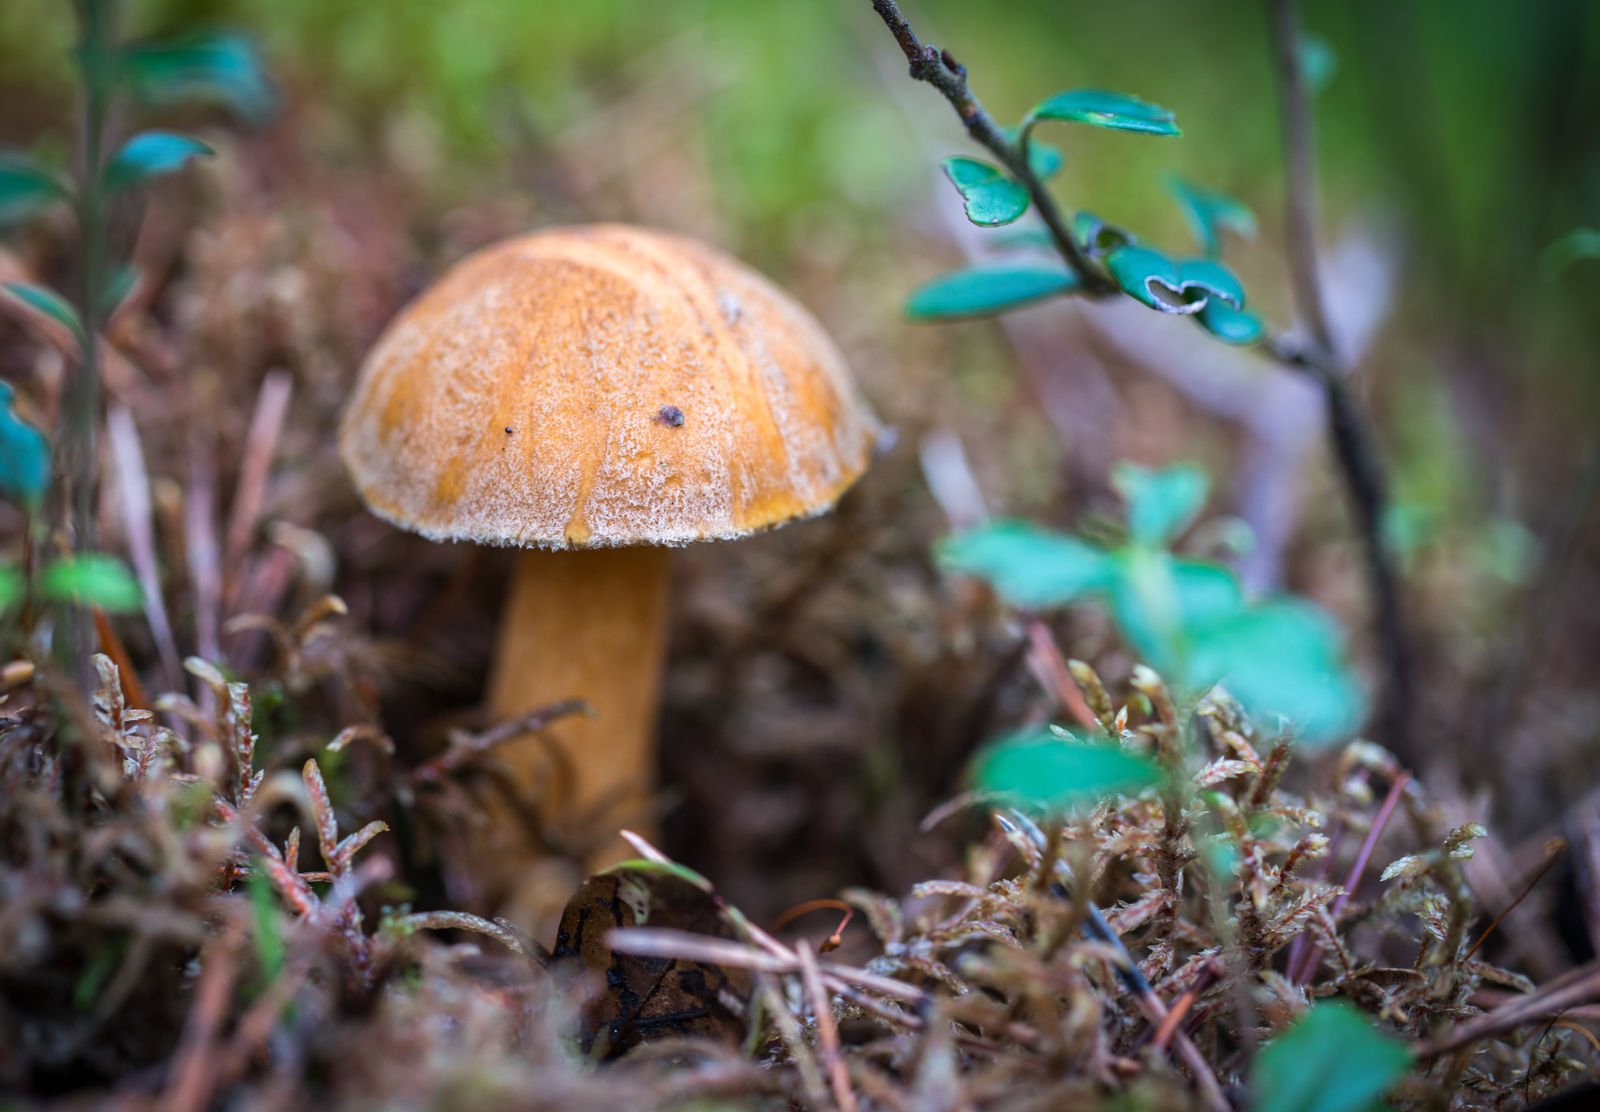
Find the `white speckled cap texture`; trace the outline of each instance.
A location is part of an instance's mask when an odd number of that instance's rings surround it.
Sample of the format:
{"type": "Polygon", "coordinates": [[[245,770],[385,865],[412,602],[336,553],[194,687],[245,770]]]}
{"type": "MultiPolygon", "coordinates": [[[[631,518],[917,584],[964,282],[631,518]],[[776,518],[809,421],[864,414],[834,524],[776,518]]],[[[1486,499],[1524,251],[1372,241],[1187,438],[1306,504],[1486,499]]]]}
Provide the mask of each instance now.
{"type": "Polygon", "coordinates": [[[462,260],[397,316],[365,361],[342,419],[338,447],[357,488],[374,514],[428,537],[527,547],[666,545],[734,538],[825,511],[866,470],[879,429],[838,349],[811,315],[762,276],[713,248],[683,237],[627,225],[557,228],[499,243],[462,260]]]}

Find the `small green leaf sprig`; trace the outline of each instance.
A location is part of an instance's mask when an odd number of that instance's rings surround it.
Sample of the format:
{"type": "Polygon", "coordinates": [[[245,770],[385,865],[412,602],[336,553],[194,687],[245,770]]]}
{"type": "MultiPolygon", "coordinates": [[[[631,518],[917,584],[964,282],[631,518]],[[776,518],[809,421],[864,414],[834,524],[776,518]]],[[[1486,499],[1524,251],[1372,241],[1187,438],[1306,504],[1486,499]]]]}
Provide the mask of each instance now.
{"type": "Polygon", "coordinates": [[[1125,642],[1142,659],[1194,697],[1220,682],[1252,714],[1267,721],[1284,718],[1305,744],[1327,743],[1348,735],[1360,720],[1365,699],[1345,660],[1340,629],[1328,614],[1304,599],[1284,596],[1248,601],[1232,571],[1217,563],[1175,555],[1171,547],[1196,520],[1209,492],[1209,479],[1200,467],[1187,463],[1157,471],[1122,462],[1113,470],[1113,483],[1126,503],[1126,527],[1112,540],[1092,540],[1013,520],[998,521],[948,538],[937,548],[937,560],[946,570],[987,580],[1002,598],[1021,609],[1047,609],[1085,600],[1107,608],[1125,642]]]}
{"type": "Polygon", "coordinates": [[[972,137],[1000,159],[1000,165],[965,156],[946,158],[942,169],[961,195],[968,219],[983,228],[1011,225],[1035,207],[1044,223],[1043,235],[1016,237],[1058,249],[1066,266],[984,265],[946,274],[914,290],[906,304],[907,316],[922,321],[956,320],[997,314],[1057,296],[1080,294],[1098,297],[1122,293],[1159,312],[1192,316],[1207,332],[1230,344],[1253,344],[1267,335],[1261,320],[1245,308],[1246,294],[1238,278],[1220,261],[1223,230],[1253,236],[1257,222],[1247,207],[1234,199],[1174,178],[1169,184],[1204,253],[1198,258],[1174,258],[1084,211],[1065,221],[1045,185],[1065,164],[1060,150],[1033,138],[1039,124],[1053,122],[1163,137],[1181,136],[1172,111],[1126,93],[1088,87],[1061,92],[1034,106],[1014,129],[998,126],[968,89],[965,69],[946,53],[921,44],[892,0],[873,0],[876,10],[895,34],[911,64],[912,76],[936,85],[956,107],[972,137]]]}
{"type": "MultiPolygon", "coordinates": [[[[63,205],[75,213],[79,236],[81,286],[69,296],[35,283],[6,282],[0,292],[68,330],[78,346],[77,367],[69,379],[62,407],[62,424],[54,439],[54,473],[67,480],[71,504],[59,503],[60,525],[71,523],[72,545],[83,554],[94,550],[97,433],[100,416],[99,354],[96,336],[136,283],[137,272],[114,257],[106,222],[112,204],[120,195],[145,186],[213,153],[211,146],[194,136],[158,129],[139,131],[117,142],[112,130],[113,109],[121,99],[153,107],[194,99],[222,104],[246,119],[262,119],[272,111],[274,97],[251,40],[235,33],[214,33],[156,42],[123,42],[116,33],[121,0],[83,0],[77,6],[79,33],[76,55],[83,90],[79,165],[71,172],[21,151],[0,151],[0,230],[30,222],[63,205]]],[[[0,450],[28,452],[13,437],[0,444],[0,450]]],[[[48,490],[24,499],[32,508],[45,501],[48,490]]],[[[19,458],[0,462],[0,470],[25,466],[19,458]]]]}

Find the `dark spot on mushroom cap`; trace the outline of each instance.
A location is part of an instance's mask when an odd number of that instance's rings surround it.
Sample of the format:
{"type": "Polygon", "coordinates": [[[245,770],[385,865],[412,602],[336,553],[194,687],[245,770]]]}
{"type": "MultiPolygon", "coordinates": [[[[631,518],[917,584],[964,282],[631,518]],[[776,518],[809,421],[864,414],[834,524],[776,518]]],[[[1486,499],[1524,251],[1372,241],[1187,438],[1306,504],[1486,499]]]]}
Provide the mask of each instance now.
{"type": "Polygon", "coordinates": [[[664,426],[676,428],[682,426],[685,421],[685,415],[679,407],[671,405],[663,405],[654,419],[664,426]]]}
{"type": "Polygon", "coordinates": [[[505,427],[504,432],[509,435],[514,433],[514,429],[511,427],[505,427]]]}

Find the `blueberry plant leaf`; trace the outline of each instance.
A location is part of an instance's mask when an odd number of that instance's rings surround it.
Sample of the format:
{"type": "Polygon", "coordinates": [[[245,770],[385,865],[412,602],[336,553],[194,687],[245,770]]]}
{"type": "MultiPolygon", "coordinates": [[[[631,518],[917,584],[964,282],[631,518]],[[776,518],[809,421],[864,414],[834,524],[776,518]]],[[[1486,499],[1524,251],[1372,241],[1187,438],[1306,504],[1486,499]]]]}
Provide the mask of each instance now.
{"type": "Polygon", "coordinates": [[[119,75],[130,90],[151,104],[165,104],[191,99],[223,103],[247,119],[260,121],[271,115],[277,101],[254,43],[248,36],[230,31],[192,36],[174,40],[131,44],[120,57],[119,75]]]}
{"type": "Polygon", "coordinates": [[[1161,252],[1148,247],[1133,245],[1113,250],[1106,258],[1107,267],[1123,291],[1146,306],[1170,314],[1192,314],[1202,309],[1208,295],[1197,288],[1186,295],[1178,264],[1161,252]]]}
{"type": "Polygon", "coordinates": [[[0,154],[0,228],[22,223],[51,205],[68,197],[67,191],[52,172],[34,160],[18,155],[0,154]]]}
{"type": "Polygon", "coordinates": [[[1046,120],[1077,123],[1103,128],[1166,136],[1182,135],[1172,112],[1128,94],[1100,89],[1076,89],[1057,94],[1036,106],[1024,120],[1025,128],[1038,121],[1046,120]]]}
{"type": "Polygon", "coordinates": [[[1191,231],[1205,256],[1215,257],[1221,253],[1223,231],[1231,231],[1247,239],[1254,238],[1259,229],[1255,215],[1247,205],[1227,195],[1204,188],[1173,174],[1167,180],[1167,188],[1177,202],[1191,231]]]}
{"type": "Polygon", "coordinates": [[[1114,568],[1106,552],[1074,537],[1046,530],[1025,522],[1010,520],[998,522],[945,539],[936,549],[936,560],[945,570],[984,578],[1010,603],[1025,608],[1056,606],[1108,585],[1114,568]]]}
{"type": "Polygon", "coordinates": [[[1210,299],[1219,299],[1237,310],[1243,310],[1245,302],[1245,292],[1237,277],[1227,267],[1212,259],[1186,259],[1177,264],[1181,291],[1185,295],[1195,289],[1203,290],[1210,299]]]}
{"type": "Polygon", "coordinates": [[[1019,218],[1027,211],[1030,201],[1026,188],[999,168],[983,161],[965,157],[952,157],[944,160],[941,167],[963,197],[967,218],[974,224],[985,227],[993,227],[1008,224],[1019,218]]]}
{"type": "Polygon", "coordinates": [[[1146,661],[1175,680],[1187,683],[1189,647],[1196,629],[1203,630],[1236,614],[1245,603],[1236,579],[1226,568],[1205,562],[1177,559],[1166,551],[1145,546],[1131,546],[1116,553],[1114,578],[1110,592],[1111,609],[1123,638],[1146,661]]]}
{"type": "Polygon", "coordinates": [[[1342,1001],[1325,1001],[1314,1005],[1305,1018],[1261,1050],[1254,1063],[1250,1112],[1368,1112],[1391,1085],[1407,1072],[1413,1058],[1402,1042],[1378,1031],[1356,1007],[1342,1001]]]}
{"type": "Polygon", "coordinates": [[[1260,319],[1251,311],[1235,309],[1219,298],[1210,298],[1195,317],[1197,323],[1218,340],[1237,345],[1248,345],[1260,341],[1265,333],[1265,328],[1260,319]]]}
{"type": "Polygon", "coordinates": [[[42,432],[17,416],[13,409],[14,391],[10,384],[0,380],[0,492],[14,502],[27,507],[37,505],[48,487],[50,453],[48,441],[42,432]]]}
{"type": "Polygon", "coordinates": [[[210,156],[215,153],[210,145],[194,137],[174,132],[152,130],[136,134],[127,141],[107,165],[104,174],[105,189],[110,193],[141,184],[151,179],[176,172],[198,157],[210,156]]]}
{"type": "Polygon", "coordinates": [[[136,612],[142,607],[142,595],[137,581],[122,562],[104,554],[91,553],[58,561],[46,568],[41,581],[42,592],[47,599],[96,607],[113,612],[136,612]]]}
{"type": "Polygon", "coordinates": [[[1065,163],[1064,157],[1059,149],[1052,145],[1034,140],[1029,143],[1029,167],[1040,180],[1048,180],[1060,172],[1065,163]]]}
{"type": "Polygon", "coordinates": [[[1270,719],[1283,716],[1306,744],[1325,744],[1342,738],[1358,725],[1364,708],[1363,696],[1343,659],[1342,636],[1336,624],[1324,611],[1301,599],[1281,598],[1244,608],[1219,621],[1203,623],[1190,632],[1186,664],[1190,680],[1201,688],[1220,681],[1252,714],[1270,719]]]}
{"type": "Polygon", "coordinates": [[[1210,480],[1203,468],[1191,463],[1182,463],[1162,469],[1151,469],[1126,461],[1115,464],[1110,475],[1111,485],[1126,503],[1129,532],[1136,541],[1153,546],[1163,546],[1175,539],[1192,523],[1204,505],[1210,489],[1210,480]]]}
{"type": "Polygon", "coordinates": [[[1033,728],[1012,733],[991,744],[976,759],[973,778],[976,790],[1014,797],[1034,808],[1058,811],[1088,805],[1113,794],[1131,794],[1162,782],[1161,771],[1151,762],[1112,746],[1069,740],[1047,729],[1033,728]]]}
{"type": "Polygon", "coordinates": [[[87,345],[87,334],[77,310],[57,293],[44,287],[27,283],[7,282],[0,285],[4,291],[33,309],[49,317],[67,328],[83,347],[87,345]]]}
{"type": "Polygon", "coordinates": [[[1073,272],[1060,267],[1030,266],[986,266],[954,272],[937,278],[913,291],[905,306],[905,313],[914,320],[951,320],[992,315],[1050,297],[1069,293],[1078,288],[1079,280],[1073,272]]]}
{"type": "Polygon", "coordinates": [[[1105,221],[1089,211],[1081,211],[1075,215],[1075,232],[1086,254],[1092,257],[1100,257],[1137,242],[1133,233],[1119,226],[1105,221]]]}

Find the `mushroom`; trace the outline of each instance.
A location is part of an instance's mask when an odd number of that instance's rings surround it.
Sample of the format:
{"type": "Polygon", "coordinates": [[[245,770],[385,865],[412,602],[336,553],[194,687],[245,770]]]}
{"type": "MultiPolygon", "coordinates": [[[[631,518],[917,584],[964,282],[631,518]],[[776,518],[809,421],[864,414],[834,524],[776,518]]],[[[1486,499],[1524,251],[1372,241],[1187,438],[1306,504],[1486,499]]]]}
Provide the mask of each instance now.
{"type": "MultiPolygon", "coordinates": [[[[433,539],[520,547],[487,689],[490,710],[504,718],[571,696],[587,699],[596,715],[566,719],[549,729],[573,769],[572,815],[611,815],[649,795],[655,780],[654,734],[669,608],[667,546],[741,537],[826,512],[867,467],[879,429],[837,348],[810,314],[759,274],[720,252],[687,238],[634,226],[597,225],[551,229],[495,244],[461,261],[398,315],[366,359],[342,420],[338,447],[357,489],[374,515],[433,539]]],[[[524,786],[531,786],[542,756],[534,738],[509,743],[501,754],[524,786]]],[[[610,863],[621,843],[590,853],[590,866],[610,863]]]]}

